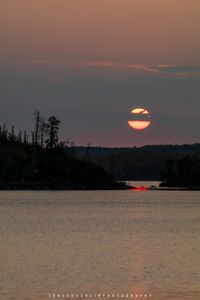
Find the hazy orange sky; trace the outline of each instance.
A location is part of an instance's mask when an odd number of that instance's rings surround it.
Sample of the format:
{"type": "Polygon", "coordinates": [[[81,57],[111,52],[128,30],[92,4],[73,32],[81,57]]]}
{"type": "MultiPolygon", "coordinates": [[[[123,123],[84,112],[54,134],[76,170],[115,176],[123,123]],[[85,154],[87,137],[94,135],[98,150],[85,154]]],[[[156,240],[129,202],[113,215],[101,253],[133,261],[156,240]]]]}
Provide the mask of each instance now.
{"type": "Polygon", "coordinates": [[[79,143],[90,142],[94,144],[125,145],[166,142],[192,142],[198,140],[198,134],[190,123],[198,124],[200,104],[199,105],[200,62],[200,0],[0,0],[0,50],[1,108],[0,117],[3,121],[14,122],[20,127],[31,126],[29,119],[25,115],[30,115],[35,108],[41,110],[43,114],[54,113],[63,121],[62,135],[68,135],[67,127],[70,131],[70,135],[79,143]],[[136,106],[143,106],[152,112],[154,124],[147,132],[139,136],[132,132],[126,126],[129,110],[136,106]],[[178,121],[180,125],[180,130],[171,131],[178,121]],[[119,141],[119,132],[123,136],[119,141]],[[22,110],[24,117],[19,116],[22,110]],[[186,124],[185,119],[189,118],[186,124]]]}
{"type": "Polygon", "coordinates": [[[164,64],[168,63],[183,64],[193,64],[200,63],[200,31],[199,27],[200,7],[200,0],[194,0],[72,0],[1,0],[0,8],[0,26],[1,60],[10,59],[28,58],[70,60],[90,59],[111,60],[122,62],[149,64],[164,64]]]}

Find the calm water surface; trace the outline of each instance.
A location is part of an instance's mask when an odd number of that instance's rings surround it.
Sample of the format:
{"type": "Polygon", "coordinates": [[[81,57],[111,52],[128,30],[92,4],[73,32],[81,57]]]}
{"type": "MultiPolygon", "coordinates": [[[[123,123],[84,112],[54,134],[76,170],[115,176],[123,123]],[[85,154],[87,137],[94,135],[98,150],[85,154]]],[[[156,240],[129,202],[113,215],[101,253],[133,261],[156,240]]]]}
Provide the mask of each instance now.
{"type": "Polygon", "coordinates": [[[168,299],[173,300],[200,299],[200,192],[178,191],[130,191],[67,191],[63,192],[35,191],[10,191],[0,192],[0,292],[0,299],[38,300],[49,299],[48,293],[75,293],[91,293],[91,299],[95,299],[94,293],[127,293],[135,295],[146,294],[152,299],[161,300],[168,299]]]}

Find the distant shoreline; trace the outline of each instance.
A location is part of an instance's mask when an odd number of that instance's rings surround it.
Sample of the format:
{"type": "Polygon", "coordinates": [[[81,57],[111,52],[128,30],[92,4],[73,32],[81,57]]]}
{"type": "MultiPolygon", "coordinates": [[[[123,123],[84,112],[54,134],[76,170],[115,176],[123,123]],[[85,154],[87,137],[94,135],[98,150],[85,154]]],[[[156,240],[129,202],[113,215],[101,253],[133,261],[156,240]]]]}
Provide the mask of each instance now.
{"type": "Polygon", "coordinates": [[[195,187],[169,187],[165,186],[167,187],[150,187],[149,190],[156,191],[200,191],[200,187],[199,186],[195,187]]]}
{"type": "Polygon", "coordinates": [[[64,186],[58,185],[60,186],[54,186],[28,185],[24,185],[21,184],[17,185],[8,185],[0,186],[0,191],[101,191],[105,190],[110,191],[126,190],[145,191],[200,191],[200,187],[137,187],[125,185],[111,186],[94,186],[92,185],[88,186],[84,185],[64,186]]]}
{"type": "Polygon", "coordinates": [[[197,187],[166,187],[168,186],[164,187],[161,187],[157,186],[159,187],[153,186],[147,187],[143,186],[145,187],[134,187],[133,185],[133,190],[139,190],[143,191],[141,190],[148,191],[200,191],[200,187],[199,186],[197,187]]]}
{"type": "Polygon", "coordinates": [[[45,184],[38,182],[36,183],[0,183],[0,191],[9,191],[22,190],[26,191],[30,190],[35,191],[64,191],[73,191],[96,190],[131,190],[133,187],[126,184],[122,182],[119,182],[115,184],[110,185],[108,184],[87,184],[69,183],[65,185],[66,184],[52,184],[54,183],[45,184]]]}

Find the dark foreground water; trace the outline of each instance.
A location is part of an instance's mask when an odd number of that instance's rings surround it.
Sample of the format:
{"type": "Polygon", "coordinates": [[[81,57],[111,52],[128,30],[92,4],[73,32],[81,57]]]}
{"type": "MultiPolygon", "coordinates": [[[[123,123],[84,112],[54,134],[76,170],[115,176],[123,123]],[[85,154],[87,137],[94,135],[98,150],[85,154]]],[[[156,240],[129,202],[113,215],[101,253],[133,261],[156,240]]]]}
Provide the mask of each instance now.
{"type": "Polygon", "coordinates": [[[132,191],[92,191],[40,192],[16,191],[0,192],[0,299],[4,300],[11,299],[38,299],[146,299],[173,300],[200,299],[200,192],[178,191],[132,191]]]}

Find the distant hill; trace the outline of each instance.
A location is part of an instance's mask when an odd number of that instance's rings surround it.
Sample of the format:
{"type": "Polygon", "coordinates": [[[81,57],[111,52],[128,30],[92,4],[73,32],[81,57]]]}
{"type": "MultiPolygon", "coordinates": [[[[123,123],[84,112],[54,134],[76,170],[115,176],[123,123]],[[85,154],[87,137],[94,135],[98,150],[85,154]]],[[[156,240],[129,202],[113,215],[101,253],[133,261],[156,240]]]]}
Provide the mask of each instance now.
{"type": "Polygon", "coordinates": [[[79,152],[78,153],[83,155],[89,150],[90,153],[98,154],[99,153],[123,152],[125,151],[130,152],[137,150],[138,151],[147,151],[168,152],[182,152],[187,153],[191,152],[192,153],[199,152],[200,150],[200,143],[196,143],[194,144],[185,144],[179,145],[175,144],[175,145],[170,144],[164,145],[147,145],[139,147],[111,147],[91,146],[87,147],[83,146],[75,146],[74,149],[79,152]]]}
{"type": "Polygon", "coordinates": [[[125,148],[118,148],[96,147],[81,147],[67,148],[66,151],[71,153],[73,151],[74,155],[80,158],[85,158],[90,161],[104,168],[107,172],[111,173],[114,177],[120,180],[161,180],[161,176],[165,166],[165,162],[170,159],[177,160],[183,158],[187,155],[192,155],[196,153],[200,153],[200,143],[195,144],[173,145],[149,145],[141,147],[125,148]]]}

